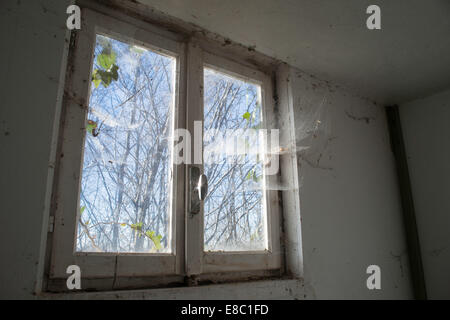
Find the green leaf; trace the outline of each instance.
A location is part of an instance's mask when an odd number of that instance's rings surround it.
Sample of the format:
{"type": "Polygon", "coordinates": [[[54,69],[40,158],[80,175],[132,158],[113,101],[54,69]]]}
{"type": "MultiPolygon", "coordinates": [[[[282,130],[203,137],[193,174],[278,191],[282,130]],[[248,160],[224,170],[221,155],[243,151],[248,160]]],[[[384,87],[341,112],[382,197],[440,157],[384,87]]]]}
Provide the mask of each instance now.
{"type": "Polygon", "coordinates": [[[251,115],[249,112],[246,112],[242,117],[247,120],[250,121],[251,115]]]}
{"type": "Polygon", "coordinates": [[[91,134],[92,135],[94,135],[94,131],[97,127],[98,126],[97,122],[90,120],[88,120],[86,128],[87,132],[91,134]]]}
{"type": "Polygon", "coordinates": [[[139,224],[132,224],[130,225],[131,229],[133,229],[138,238],[141,238],[142,234],[142,223],[137,223],[139,224]]]}
{"type": "Polygon", "coordinates": [[[97,88],[98,88],[101,83],[101,80],[95,79],[93,81],[96,89],[97,88]]]}
{"type": "Polygon", "coordinates": [[[86,208],[85,206],[84,206],[80,208],[80,217],[82,215],[86,208]]]}
{"type": "Polygon", "coordinates": [[[101,79],[102,83],[102,85],[106,88],[110,85],[112,81],[112,77],[111,73],[107,71],[99,70],[98,73],[101,79]]]}
{"type": "Polygon", "coordinates": [[[159,250],[162,248],[161,244],[162,236],[160,235],[155,236],[156,232],[154,231],[148,231],[145,233],[147,237],[151,239],[154,244],[156,249],[159,250]]]}
{"type": "Polygon", "coordinates": [[[257,183],[261,181],[262,175],[258,177],[255,171],[256,170],[251,170],[248,174],[247,173],[246,180],[252,180],[257,183]]]}
{"type": "Polygon", "coordinates": [[[111,69],[110,72],[113,80],[117,81],[119,76],[118,73],[119,67],[115,64],[114,64],[111,69]]]}
{"type": "Polygon", "coordinates": [[[253,173],[253,181],[258,183],[259,182],[261,181],[262,177],[262,175],[258,176],[257,175],[255,171],[253,173]]]}
{"type": "Polygon", "coordinates": [[[92,77],[92,81],[93,81],[96,88],[98,88],[98,87],[100,84],[102,80],[101,77],[101,75],[99,74],[97,69],[96,68],[93,72],[92,77]]]}
{"type": "Polygon", "coordinates": [[[154,244],[156,249],[158,250],[162,249],[162,246],[160,242],[161,239],[159,238],[161,236],[157,237],[154,237],[150,239],[152,240],[154,244]]]}
{"type": "Polygon", "coordinates": [[[92,81],[97,89],[101,83],[106,89],[113,81],[117,81],[119,77],[119,72],[118,74],[119,67],[115,64],[117,57],[116,53],[112,50],[112,46],[108,41],[104,40],[102,45],[103,49],[101,53],[97,57],[97,63],[102,69],[94,69],[92,76],[92,81]]]}
{"type": "Polygon", "coordinates": [[[130,227],[135,230],[140,231],[142,231],[143,223],[142,222],[135,224],[131,224],[131,226],[130,227]]]}
{"type": "Polygon", "coordinates": [[[96,76],[101,79],[103,86],[106,88],[111,84],[113,80],[116,81],[117,81],[119,76],[118,72],[119,68],[117,65],[113,65],[109,71],[99,70],[97,70],[96,76]]]}
{"type": "Polygon", "coordinates": [[[107,49],[103,49],[102,53],[97,57],[97,62],[104,70],[109,71],[115,63],[116,61],[116,56],[115,52],[112,51],[107,49]]]}

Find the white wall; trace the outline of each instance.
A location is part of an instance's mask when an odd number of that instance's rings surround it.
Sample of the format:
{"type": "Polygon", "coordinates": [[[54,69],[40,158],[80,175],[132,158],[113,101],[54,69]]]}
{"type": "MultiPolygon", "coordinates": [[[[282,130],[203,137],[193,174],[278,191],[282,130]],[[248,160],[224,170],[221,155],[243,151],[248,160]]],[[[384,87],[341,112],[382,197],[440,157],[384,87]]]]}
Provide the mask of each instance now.
{"type": "Polygon", "coordinates": [[[450,299],[450,149],[450,90],[422,99],[413,101],[400,106],[400,113],[413,195],[426,284],[428,299],[450,299]]]}
{"type": "Polygon", "coordinates": [[[46,232],[52,169],[53,169],[52,153],[54,149],[55,118],[58,114],[62,94],[60,86],[66,35],[65,19],[69,0],[21,0],[2,0],[0,6],[0,37],[3,43],[0,55],[2,66],[0,74],[0,94],[2,98],[0,112],[0,222],[2,229],[0,236],[0,298],[31,298],[39,279],[38,274],[42,271],[43,251],[46,232]]]}
{"type": "Polygon", "coordinates": [[[391,151],[384,108],[372,102],[354,95],[328,82],[320,81],[292,68],[289,81],[291,88],[296,130],[296,137],[300,191],[300,213],[302,221],[302,236],[306,298],[333,299],[412,299],[407,253],[404,234],[399,193],[396,178],[394,159],[391,151]],[[368,290],[366,286],[366,268],[372,264],[380,266],[382,277],[381,290],[368,290]]]}

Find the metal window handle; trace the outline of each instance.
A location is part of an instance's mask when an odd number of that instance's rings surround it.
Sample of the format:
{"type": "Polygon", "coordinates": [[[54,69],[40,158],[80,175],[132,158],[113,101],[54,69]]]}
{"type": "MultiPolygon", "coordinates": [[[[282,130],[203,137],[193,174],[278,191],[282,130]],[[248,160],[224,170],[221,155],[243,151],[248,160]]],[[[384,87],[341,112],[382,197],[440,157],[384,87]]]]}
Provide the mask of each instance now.
{"type": "Polygon", "coordinates": [[[208,192],[208,184],[207,177],[203,174],[200,173],[200,168],[192,166],[190,169],[190,175],[189,179],[190,189],[190,193],[189,212],[193,214],[199,214],[201,206],[201,202],[205,200],[208,192]]]}
{"type": "Polygon", "coordinates": [[[200,175],[197,188],[198,190],[199,195],[199,199],[200,201],[204,201],[207,195],[208,191],[208,181],[206,175],[202,174],[203,175],[200,175]]]}

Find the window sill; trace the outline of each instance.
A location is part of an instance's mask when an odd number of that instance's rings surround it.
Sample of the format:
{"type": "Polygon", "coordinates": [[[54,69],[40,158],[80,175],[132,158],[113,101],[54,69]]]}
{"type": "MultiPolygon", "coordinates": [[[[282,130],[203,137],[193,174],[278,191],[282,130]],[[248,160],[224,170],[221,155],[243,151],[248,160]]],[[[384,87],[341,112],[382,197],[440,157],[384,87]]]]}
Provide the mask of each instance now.
{"type": "Polygon", "coordinates": [[[191,287],[185,287],[136,290],[130,290],[102,292],[80,292],[55,294],[45,293],[39,295],[39,299],[52,300],[151,300],[167,300],[171,299],[182,300],[210,300],[212,296],[216,300],[295,300],[304,299],[304,287],[302,279],[290,279],[286,280],[266,280],[247,282],[206,285],[191,287]]]}

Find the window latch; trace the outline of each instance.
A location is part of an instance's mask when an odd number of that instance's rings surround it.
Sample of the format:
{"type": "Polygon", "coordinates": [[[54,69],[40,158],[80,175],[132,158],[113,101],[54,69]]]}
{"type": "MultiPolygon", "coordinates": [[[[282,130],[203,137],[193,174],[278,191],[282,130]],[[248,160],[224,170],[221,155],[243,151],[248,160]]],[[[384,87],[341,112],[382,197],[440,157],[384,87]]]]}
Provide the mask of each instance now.
{"type": "Polygon", "coordinates": [[[201,206],[201,202],[205,200],[208,192],[208,184],[207,177],[203,174],[200,173],[200,168],[192,166],[190,169],[190,201],[189,212],[193,214],[199,214],[201,206]]]}
{"type": "Polygon", "coordinates": [[[207,195],[208,191],[208,181],[206,175],[202,174],[201,174],[198,181],[198,185],[197,187],[199,194],[199,199],[200,201],[204,201],[207,195]]]}

